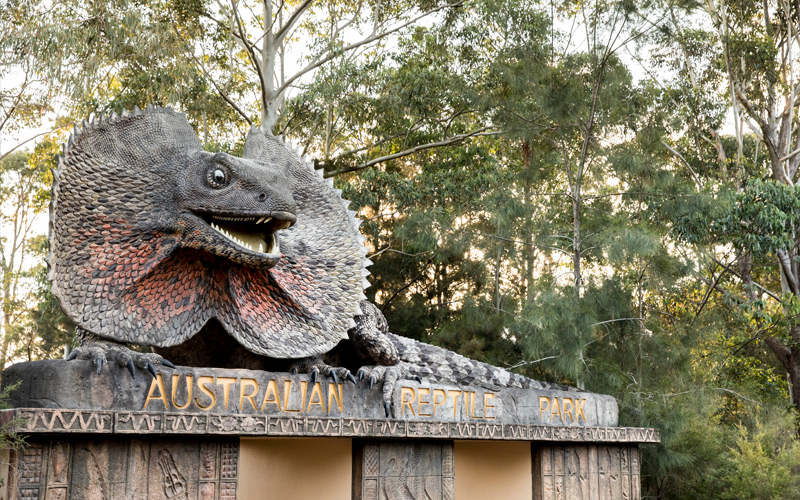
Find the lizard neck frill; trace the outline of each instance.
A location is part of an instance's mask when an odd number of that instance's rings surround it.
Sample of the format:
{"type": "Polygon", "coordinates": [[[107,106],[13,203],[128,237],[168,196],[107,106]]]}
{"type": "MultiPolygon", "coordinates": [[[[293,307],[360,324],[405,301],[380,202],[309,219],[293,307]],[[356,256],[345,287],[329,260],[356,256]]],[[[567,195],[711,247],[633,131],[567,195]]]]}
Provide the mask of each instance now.
{"type": "MultiPolygon", "coordinates": [[[[325,353],[346,337],[364,297],[368,262],[353,212],[348,211],[340,195],[312,166],[274,137],[250,131],[243,159],[237,163],[229,157],[222,162],[277,171],[289,195],[281,205],[261,211],[263,191],[255,191],[232,213],[223,212],[226,205],[219,203],[210,210],[183,210],[181,203],[195,192],[183,190],[178,173],[186,177],[192,159],[205,155],[184,116],[169,110],[156,108],[85,124],[68,142],[55,175],[51,208],[50,251],[49,261],[52,290],[68,316],[79,326],[96,335],[123,342],[164,347],[182,344],[215,318],[243,347],[257,354],[280,358],[297,358],[325,353]],[[265,255],[265,265],[250,264],[265,255]],[[220,242],[227,248],[218,253],[220,242]]],[[[252,177],[242,180],[243,190],[259,179],[252,177]]],[[[212,181],[217,173],[211,166],[212,181]]]]}

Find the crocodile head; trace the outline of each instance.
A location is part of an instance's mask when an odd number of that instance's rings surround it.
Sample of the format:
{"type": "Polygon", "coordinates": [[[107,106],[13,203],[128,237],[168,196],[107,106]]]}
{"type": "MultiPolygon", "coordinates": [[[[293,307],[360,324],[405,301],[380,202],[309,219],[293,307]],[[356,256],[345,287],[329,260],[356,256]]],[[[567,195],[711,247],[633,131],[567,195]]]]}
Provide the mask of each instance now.
{"type": "Polygon", "coordinates": [[[278,165],[272,165],[235,157],[222,153],[213,154],[201,151],[193,152],[189,167],[181,170],[177,180],[176,191],[180,225],[184,234],[182,246],[198,249],[250,267],[264,269],[272,267],[281,259],[280,239],[279,232],[292,226],[297,220],[297,208],[287,177],[278,165]]]}

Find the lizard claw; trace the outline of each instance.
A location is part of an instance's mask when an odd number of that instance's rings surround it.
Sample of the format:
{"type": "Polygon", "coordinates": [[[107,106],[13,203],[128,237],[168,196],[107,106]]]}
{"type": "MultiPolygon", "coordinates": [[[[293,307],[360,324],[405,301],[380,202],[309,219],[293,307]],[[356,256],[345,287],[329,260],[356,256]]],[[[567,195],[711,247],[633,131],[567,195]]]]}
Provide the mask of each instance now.
{"type": "Polygon", "coordinates": [[[376,383],[377,379],[376,377],[371,375],[369,381],[369,389],[372,390],[375,383],[376,383]]]}
{"type": "Polygon", "coordinates": [[[157,374],[155,369],[152,363],[148,362],[146,364],[146,368],[151,374],[155,379],[157,376],[157,374]]]}
{"type": "Polygon", "coordinates": [[[386,418],[390,418],[391,414],[391,403],[390,401],[386,401],[384,402],[384,406],[385,414],[386,418]]]}
{"type": "Polygon", "coordinates": [[[355,383],[355,379],[347,368],[341,367],[336,367],[328,365],[320,356],[298,359],[290,366],[289,370],[292,375],[299,373],[305,373],[309,374],[309,380],[312,385],[316,383],[321,375],[328,376],[336,384],[340,384],[343,378],[355,383]]]}
{"type": "Polygon", "coordinates": [[[423,382],[422,378],[418,375],[415,375],[414,378],[417,382],[421,384],[423,382]]]}
{"type": "Polygon", "coordinates": [[[360,368],[357,373],[358,377],[358,380],[363,380],[365,375],[365,371],[364,368],[360,368]]]}
{"type": "Polygon", "coordinates": [[[355,378],[352,374],[348,372],[347,377],[346,375],[347,380],[351,382],[355,385],[357,385],[357,382],[355,378]]]}
{"type": "Polygon", "coordinates": [[[161,365],[174,368],[173,364],[156,353],[145,353],[134,351],[123,344],[103,339],[87,341],[72,351],[66,359],[70,361],[76,359],[92,361],[96,368],[96,373],[101,375],[104,364],[108,362],[116,362],[119,366],[127,368],[133,378],[135,378],[135,367],[146,369],[155,376],[155,365],[161,365]]]}

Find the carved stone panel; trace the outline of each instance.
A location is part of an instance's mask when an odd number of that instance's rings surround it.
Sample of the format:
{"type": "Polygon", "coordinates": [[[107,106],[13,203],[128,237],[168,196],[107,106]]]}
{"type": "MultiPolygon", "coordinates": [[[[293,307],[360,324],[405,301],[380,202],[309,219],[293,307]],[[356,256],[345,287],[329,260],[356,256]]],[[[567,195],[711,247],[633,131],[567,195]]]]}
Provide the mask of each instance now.
{"type": "Polygon", "coordinates": [[[16,500],[57,500],[82,499],[103,500],[120,499],[183,500],[235,500],[238,481],[239,446],[237,438],[207,439],[159,438],[149,439],[115,437],[92,439],[62,437],[29,439],[29,443],[22,451],[15,454],[16,466],[12,465],[6,491],[0,497],[16,500]]]}
{"type": "Polygon", "coordinates": [[[563,446],[535,446],[533,452],[533,468],[534,500],[558,500],[562,499],[587,500],[603,500],[607,499],[640,500],[639,452],[637,446],[594,445],[568,444],[563,446]]]}
{"type": "Polygon", "coordinates": [[[403,499],[454,500],[454,454],[452,441],[411,441],[407,442],[387,441],[365,441],[354,443],[354,463],[353,500],[384,500],[403,499]]]}

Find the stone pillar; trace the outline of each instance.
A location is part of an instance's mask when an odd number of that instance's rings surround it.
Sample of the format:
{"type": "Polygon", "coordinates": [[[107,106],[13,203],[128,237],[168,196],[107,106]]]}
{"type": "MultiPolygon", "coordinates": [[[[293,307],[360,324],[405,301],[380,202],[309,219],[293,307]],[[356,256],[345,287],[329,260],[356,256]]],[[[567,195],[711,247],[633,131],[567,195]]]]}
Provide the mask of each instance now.
{"type": "Polygon", "coordinates": [[[640,500],[639,452],[637,445],[595,445],[569,444],[563,446],[535,445],[533,451],[533,472],[534,500],[617,500],[640,500]]]}
{"type": "Polygon", "coordinates": [[[447,441],[355,441],[354,447],[353,500],[383,500],[391,498],[423,498],[433,500],[455,500],[453,441],[447,441]]]}
{"type": "Polygon", "coordinates": [[[29,439],[29,443],[11,460],[5,491],[0,497],[11,500],[43,500],[141,498],[153,500],[172,499],[235,500],[237,493],[239,445],[238,438],[206,439],[164,438],[150,437],[146,439],[109,437],[93,438],[60,436],[52,439],[39,437],[29,439]]]}

